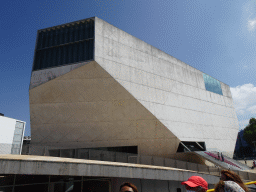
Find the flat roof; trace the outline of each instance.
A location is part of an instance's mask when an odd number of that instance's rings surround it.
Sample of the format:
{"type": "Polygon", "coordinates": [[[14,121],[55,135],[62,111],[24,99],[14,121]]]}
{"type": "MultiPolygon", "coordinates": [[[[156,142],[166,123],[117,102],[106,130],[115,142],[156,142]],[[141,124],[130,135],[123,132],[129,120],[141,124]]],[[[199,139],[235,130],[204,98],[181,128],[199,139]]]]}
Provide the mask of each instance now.
{"type": "Polygon", "coordinates": [[[10,117],[4,116],[0,116],[0,118],[7,118],[15,120],[26,124],[26,122],[21,120],[15,119],[10,117]]]}
{"type": "Polygon", "coordinates": [[[93,20],[96,18],[94,17],[89,17],[91,18],[86,18],[84,19],[71,22],[58,25],[54,26],[41,29],[38,30],[38,32],[49,30],[55,30],[57,28],[63,27],[71,25],[74,25],[75,23],[79,24],[81,22],[83,23],[88,21],[93,20]]]}

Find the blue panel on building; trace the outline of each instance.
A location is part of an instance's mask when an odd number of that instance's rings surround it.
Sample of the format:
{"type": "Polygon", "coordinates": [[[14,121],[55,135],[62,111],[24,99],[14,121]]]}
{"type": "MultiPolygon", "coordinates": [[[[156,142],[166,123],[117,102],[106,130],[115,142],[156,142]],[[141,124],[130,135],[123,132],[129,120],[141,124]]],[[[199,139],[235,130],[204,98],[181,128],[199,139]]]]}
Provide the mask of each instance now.
{"type": "Polygon", "coordinates": [[[223,95],[220,83],[219,81],[213,78],[206,74],[203,74],[204,81],[205,83],[205,87],[207,91],[212,91],[210,92],[216,93],[222,95],[223,95]]]}

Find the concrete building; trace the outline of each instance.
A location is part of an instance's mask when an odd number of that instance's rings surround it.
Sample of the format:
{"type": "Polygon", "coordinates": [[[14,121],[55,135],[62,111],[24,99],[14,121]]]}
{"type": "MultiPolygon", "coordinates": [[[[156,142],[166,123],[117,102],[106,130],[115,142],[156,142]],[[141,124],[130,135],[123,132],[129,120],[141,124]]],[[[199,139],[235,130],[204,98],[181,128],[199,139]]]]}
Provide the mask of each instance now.
{"type": "Polygon", "coordinates": [[[23,139],[25,128],[25,122],[23,121],[17,120],[12,118],[6,117],[2,114],[0,116],[0,154],[21,154],[22,148],[23,139]]]}
{"type": "Polygon", "coordinates": [[[31,139],[27,138],[23,153],[28,155],[0,155],[0,191],[91,191],[95,192],[102,191],[118,192],[120,185],[124,182],[131,182],[137,186],[140,191],[186,192],[181,183],[193,175],[201,176],[206,180],[211,188],[219,181],[221,167],[225,168],[230,167],[246,181],[256,180],[256,175],[248,171],[248,167],[225,156],[225,161],[216,160],[216,152],[208,152],[213,150],[233,154],[238,128],[237,118],[235,112],[229,87],[223,83],[165,53],[98,18],[94,17],[87,19],[40,30],[38,32],[36,47],[29,92],[31,123],[31,139]]]}
{"type": "Polygon", "coordinates": [[[125,148],[127,152],[134,152],[143,155],[150,155],[164,157],[169,157],[177,152],[203,150],[212,151],[221,151],[230,156],[233,155],[238,129],[238,123],[229,86],[192,67],[135,37],[96,17],[95,17],[83,20],[39,30],[37,40],[29,92],[31,120],[31,154],[42,155],[49,149],[65,148],[64,149],[112,147],[118,150],[125,148]]]}

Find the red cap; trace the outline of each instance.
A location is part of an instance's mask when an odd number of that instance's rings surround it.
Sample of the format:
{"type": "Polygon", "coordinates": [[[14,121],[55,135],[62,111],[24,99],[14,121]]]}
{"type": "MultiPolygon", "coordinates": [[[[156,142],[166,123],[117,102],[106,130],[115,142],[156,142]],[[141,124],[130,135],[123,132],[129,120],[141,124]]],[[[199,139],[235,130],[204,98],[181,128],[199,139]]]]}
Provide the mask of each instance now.
{"type": "Polygon", "coordinates": [[[208,184],[202,177],[198,176],[191,176],[188,180],[181,183],[183,185],[187,184],[188,186],[192,187],[196,187],[200,186],[204,188],[206,190],[208,190],[208,184]]]}

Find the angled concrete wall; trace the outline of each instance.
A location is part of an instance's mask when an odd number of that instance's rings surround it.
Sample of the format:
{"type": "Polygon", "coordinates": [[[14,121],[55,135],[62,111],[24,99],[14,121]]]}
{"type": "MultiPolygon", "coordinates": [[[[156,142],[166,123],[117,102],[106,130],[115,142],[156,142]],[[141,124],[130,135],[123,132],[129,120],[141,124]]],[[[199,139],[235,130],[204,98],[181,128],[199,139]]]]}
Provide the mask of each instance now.
{"type": "Polygon", "coordinates": [[[205,141],[207,150],[220,150],[231,155],[233,154],[238,128],[238,123],[229,87],[222,82],[221,85],[224,96],[206,91],[202,72],[184,63],[156,48],[121,30],[98,18],[95,18],[95,61],[103,68],[117,81],[177,137],[182,141],[205,141]]]}
{"type": "Polygon", "coordinates": [[[42,70],[32,71],[30,83],[30,89],[31,89],[38,86],[43,84],[55,78],[63,75],[71,71],[84,65],[89,62],[80,62],[82,63],[78,63],[69,65],[59,66],[54,68],[50,68],[42,70]]]}
{"type": "Polygon", "coordinates": [[[63,148],[85,148],[104,147],[127,146],[138,146],[138,153],[148,155],[157,155],[165,157],[172,153],[176,152],[178,145],[180,141],[151,113],[138,101],[119,83],[96,62],[92,61],[61,76],[57,77],[29,90],[30,92],[31,133],[31,145],[53,146],[63,148]]]}

